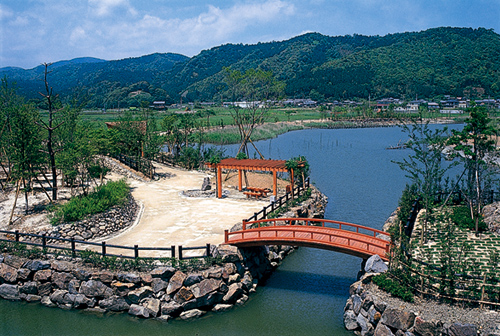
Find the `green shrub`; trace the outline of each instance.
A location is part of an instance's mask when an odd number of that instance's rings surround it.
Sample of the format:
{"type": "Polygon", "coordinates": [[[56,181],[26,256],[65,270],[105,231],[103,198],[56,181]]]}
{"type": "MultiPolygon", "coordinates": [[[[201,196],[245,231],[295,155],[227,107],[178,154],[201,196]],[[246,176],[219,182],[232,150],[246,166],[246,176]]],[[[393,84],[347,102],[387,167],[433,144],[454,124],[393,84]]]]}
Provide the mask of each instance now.
{"type": "MultiPolygon", "coordinates": [[[[466,230],[475,230],[475,220],[471,216],[469,207],[465,206],[458,206],[453,208],[452,214],[450,216],[451,221],[455,224],[458,228],[466,230]]],[[[478,224],[479,228],[479,231],[487,231],[487,225],[483,219],[480,215],[478,224]]]]}
{"type": "Polygon", "coordinates": [[[380,274],[373,277],[373,282],[379,286],[382,289],[388,292],[394,296],[398,297],[407,302],[414,302],[414,296],[411,290],[406,286],[402,285],[396,280],[391,279],[387,274],[380,274]]]}
{"type": "Polygon", "coordinates": [[[103,185],[98,187],[91,193],[86,196],[78,196],[73,198],[65,204],[55,207],[51,220],[52,224],[56,225],[63,222],[68,222],[81,220],[87,216],[102,212],[103,212],[116,205],[123,205],[126,201],[130,192],[130,188],[124,179],[119,181],[110,181],[103,185]]]}

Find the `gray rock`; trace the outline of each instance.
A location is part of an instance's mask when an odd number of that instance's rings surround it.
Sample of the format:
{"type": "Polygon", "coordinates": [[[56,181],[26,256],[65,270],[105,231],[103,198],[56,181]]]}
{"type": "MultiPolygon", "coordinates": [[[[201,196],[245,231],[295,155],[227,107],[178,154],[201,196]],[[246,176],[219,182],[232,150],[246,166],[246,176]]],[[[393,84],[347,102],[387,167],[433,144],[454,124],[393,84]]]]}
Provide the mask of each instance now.
{"type": "Polygon", "coordinates": [[[195,284],[200,283],[203,279],[203,278],[202,274],[195,273],[193,274],[189,274],[184,281],[184,286],[189,287],[195,284]]]}
{"type": "Polygon", "coordinates": [[[181,304],[182,304],[195,298],[194,297],[194,296],[190,289],[184,286],[180,288],[174,296],[174,300],[181,304]]]}
{"type": "Polygon", "coordinates": [[[382,260],[379,255],[374,255],[368,259],[364,268],[365,272],[370,273],[383,273],[387,271],[388,269],[387,265],[382,260]]]}
{"type": "Polygon", "coordinates": [[[40,283],[42,284],[37,283],[37,287],[38,295],[43,296],[49,295],[52,289],[52,284],[49,282],[45,282],[47,283],[40,283]]]}
{"type": "Polygon", "coordinates": [[[49,261],[43,260],[30,260],[26,262],[23,267],[35,272],[41,270],[45,269],[49,269],[51,265],[49,261]]]}
{"type": "Polygon", "coordinates": [[[361,329],[361,335],[364,336],[368,334],[373,334],[374,329],[373,327],[366,317],[360,314],[361,315],[358,315],[356,319],[357,323],[361,329]]]}
{"type": "Polygon", "coordinates": [[[160,278],[153,278],[151,285],[152,288],[154,293],[158,293],[158,292],[162,291],[168,287],[168,282],[165,281],[160,278]]]}
{"type": "Polygon", "coordinates": [[[129,292],[127,296],[131,303],[137,304],[142,300],[145,298],[152,296],[153,292],[152,288],[148,286],[144,286],[130,292],[129,292]]]}
{"type": "Polygon", "coordinates": [[[75,265],[73,263],[66,261],[59,260],[55,260],[50,263],[52,269],[58,272],[69,272],[74,269],[75,269],[75,265]]]}
{"type": "Polygon", "coordinates": [[[374,336],[395,336],[389,328],[385,325],[381,323],[379,323],[375,329],[374,334],[374,336]]]}
{"type": "Polygon", "coordinates": [[[80,281],[75,279],[72,279],[68,284],[68,288],[67,288],[69,293],[74,294],[78,294],[78,291],[80,287],[80,281]]]}
{"type": "Polygon", "coordinates": [[[19,286],[19,292],[25,294],[31,294],[33,295],[38,294],[38,290],[37,283],[33,281],[29,281],[31,282],[24,283],[20,288],[19,286]]]}
{"type": "Polygon", "coordinates": [[[421,318],[420,317],[416,317],[414,324],[414,331],[420,335],[425,336],[439,336],[441,335],[442,327],[442,323],[439,321],[434,320],[430,321],[425,321],[421,318]]]}
{"type": "Polygon", "coordinates": [[[72,275],[76,277],[78,280],[83,281],[87,281],[90,279],[91,275],[90,273],[83,269],[82,269],[77,268],[71,271],[72,275]]]}
{"type": "Polygon", "coordinates": [[[206,279],[198,283],[191,286],[190,289],[196,299],[204,296],[219,289],[222,283],[222,280],[217,280],[212,278],[210,279],[206,279]]]}
{"type": "Polygon", "coordinates": [[[120,311],[128,311],[130,308],[130,306],[127,302],[123,297],[113,296],[112,297],[99,301],[99,306],[104,309],[117,312],[120,311]]]}
{"type": "Polygon", "coordinates": [[[362,305],[363,301],[361,297],[358,295],[356,294],[351,297],[352,299],[353,310],[356,315],[358,315],[360,312],[362,305]]]}
{"type": "Polygon", "coordinates": [[[169,279],[175,274],[176,270],[175,268],[171,267],[160,267],[153,269],[150,273],[153,278],[161,278],[165,280],[167,280],[169,279]]]}
{"type": "Polygon", "coordinates": [[[66,296],[73,295],[74,295],[73,303],[73,307],[77,309],[84,309],[88,307],[94,307],[96,302],[97,301],[93,298],[88,298],[85,296],[81,294],[69,294],[66,296]]]}
{"type": "Polygon", "coordinates": [[[52,275],[52,281],[55,286],[61,289],[68,289],[68,285],[70,281],[74,279],[74,276],[69,273],[63,272],[54,272],[52,275]]]}
{"type": "Polygon", "coordinates": [[[382,315],[381,322],[386,325],[395,329],[399,329],[405,331],[406,331],[412,327],[414,323],[416,317],[414,313],[402,310],[391,308],[387,308],[382,315]]]}
{"type": "Polygon", "coordinates": [[[111,296],[112,294],[112,289],[108,287],[100,281],[94,280],[91,280],[87,281],[83,281],[80,286],[79,293],[84,295],[88,297],[98,297],[107,298],[111,296]]]}
{"type": "Polygon", "coordinates": [[[148,310],[144,307],[140,305],[134,304],[132,304],[129,309],[128,312],[128,314],[139,317],[148,318],[150,317],[148,310]]]}
{"type": "Polygon", "coordinates": [[[25,301],[30,302],[40,302],[41,300],[41,296],[31,294],[27,294],[25,298],[24,299],[25,301]]]}
{"type": "Polygon", "coordinates": [[[153,298],[146,298],[142,304],[148,312],[150,316],[155,317],[156,317],[159,315],[160,311],[160,300],[153,298]]]}
{"type": "Polygon", "coordinates": [[[211,190],[210,178],[208,177],[204,177],[203,183],[202,184],[201,191],[206,191],[211,190]]]}
{"type": "Polygon", "coordinates": [[[122,282],[126,282],[135,284],[139,284],[141,282],[141,278],[137,275],[133,273],[128,273],[124,274],[118,274],[117,276],[117,280],[122,282]]]}
{"type": "Polygon", "coordinates": [[[383,313],[385,310],[387,306],[387,303],[385,301],[381,301],[375,300],[374,303],[375,309],[381,313],[383,313]]]}
{"type": "Polygon", "coordinates": [[[348,311],[345,311],[343,319],[344,321],[344,325],[346,329],[351,331],[356,329],[359,327],[357,321],[357,317],[355,313],[351,310],[346,310],[348,311]]]}
{"type": "Polygon", "coordinates": [[[184,320],[187,320],[196,318],[200,317],[206,313],[206,312],[203,311],[198,309],[193,309],[184,312],[180,314],[180,318],[184,320]]]}
{"type": "Polygon", "coordinates": [[[476,326],[472,324],[468,324],[454,323],[448,329],[449,336],[477,336],[477,326],[476,326]]]}
{"type": "Polygon", "coordinates": [[[183,272],[179,271],[178,271],[170,278],[166,293],[169,295],[176,292],[177,291],[182,287],[183,283],[187,276],[183,272]]]}
{"type": "Polygon", "coordinates": [[[46,282],[50,281],[52,273],[52,270],[48,269],[43,269],[45,270],[40,270],[35,273],[33,277],[33,280],[41,282],[46,282]]]}
{"type": "Polygon", "coordinates": [[[156,316],[156,320],[163,322],[166,322],[172,318],[168,315],[162,315],[157,317],[156,316]]]}
{"type": "Polygon", "coordinates": [[[41,300],[41,304],[47,307],[49,307],[54,308],[52,307],[57,307],[57,305],[50,300],[49,296],[43,296],[41,300]]]}
{"type": "Polygon", "coordinates": [[[18,273],[17,269],[8,265],[4,263],[0,263],[0,282],[5,283],[15,283],[17,279],[18,273]]]}
{"type": "Polygon", "coordinates": [[[28,259],[21,257],[20,257],[13,255],[4,255],[4,258],[3,263],[4,263],[14,268],[18,269],[22,267],[28,260],[28,259]]]}
{"type": "Polygon", "coordinates": [[[32,273],[32,271],[26,268],[22,268],[17,270],[17,276],[18,280],[23,281],[27,281],[30,277],[32,273]]]}
{"type": "Polygon", "coordinates": [[[231,304],[217,304],[213,307],[212,311],[215,312],[221,312],[226,311],[232,308],[234,306],[231,304]]]}
{"type": "Polygon", "coordinates": [[[16,285],[7,284],[3,284],[1,285],[0,286],[0,297],[7,300],[19,301],[20,299],[19,287],[16,285]]]}
{"type": "Polygon", "coordinates": [[[171,302],[166,302],[161,304],[161,314],[164,315],[168,315],[175,316],[179,314],[182,310],[182,306],[176,302],[174,301],[169,301],[171,302]]]}
{"type": "Polygon", "coordinates": [[[243,292],[242,285],[241,283],[234,283],[229,286],[229,287],[228,291],[224,297],[223,296],[223,301],[227,303],[233,303],[240,297],[243,292]]]}
{"type": "Polygon", "coordinates": [[[376,306],[371,306],[369,310],[368,311],[368,319],[372,324],[376,325],[379,321],[381,317],[381,313],[376,310],[375,307],[376,306]]]}
{"type": "Polygon", "coordinates": [[[49,295],[50,300],[55,303],[62,304],[67,303],[65,302],[64,301],[64,296],[68,293],[67,290],[56,289],[50,296],[49,295]]]}

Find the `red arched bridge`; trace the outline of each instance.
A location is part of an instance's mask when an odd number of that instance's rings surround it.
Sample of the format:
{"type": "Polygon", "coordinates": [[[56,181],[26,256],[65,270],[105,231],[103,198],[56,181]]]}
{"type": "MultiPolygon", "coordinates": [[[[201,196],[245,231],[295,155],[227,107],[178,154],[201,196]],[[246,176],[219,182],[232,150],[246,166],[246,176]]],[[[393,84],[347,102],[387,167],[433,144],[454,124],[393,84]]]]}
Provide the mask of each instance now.
{"type": "Polygon", "coordinates": [[[225,230],[225,244],[241,247],[246,247],[268,245],[287,245],[311,247],[341,252],[366,259],[377,253],[383,260],[387,261],[389,256],[391,243],[389,234],[383,231],[355,224],[331,220],[314,218],[277,218],[275,219],[265,219],[243,223],[242,230],[231,232],[225,230]]]}

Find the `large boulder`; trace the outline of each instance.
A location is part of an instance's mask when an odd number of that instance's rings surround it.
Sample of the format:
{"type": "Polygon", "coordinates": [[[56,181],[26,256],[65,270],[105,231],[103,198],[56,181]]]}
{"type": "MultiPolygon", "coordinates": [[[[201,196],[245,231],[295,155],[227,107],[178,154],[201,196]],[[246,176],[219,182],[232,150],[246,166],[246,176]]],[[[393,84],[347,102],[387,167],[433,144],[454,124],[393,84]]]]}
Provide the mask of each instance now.
{"type": "Polygon", "coordinates": [[[69,272],[75,269],[75,264],[72,263],[67,261],[59,260],[53,260],[50,264],[51,268],[56,271],[59,272],[69,272]]]}
{"type": "Polygon", "coordinates": [[[38,294],[37,282],[32,281],[24,283],[20,288],[19,286],[19,292],[25,294],[31,294],[35,295],[38,294]]]}
{"type": "Polygon", "coordinates": [[[166,289],[168,286],[168,282],[167,282],[160,278],[153,278],[151,283],[151,287],[152,287],[154,293],[158,293],[159,292],[166,289]]]}
{"type": "Polygon", "coordinates": [[[167,294],[169,295],[176,292],[182,287],[183,283],[187,276],[186,274],[180,271],[178,271],[170,278],[166,293],[167,294]]]}
{"type": "Polygon", "coordinates": [[[399,329],[405,331],[406,331],[412,327],[414,323],[416,317],[414,313],[398,309],[391,308],[387,308],[384,312],[381,318],[381,323],[386,325],[395,329],[399,329]]]}
{"type": "Polygon", "coordinates": [[[16,285],[7,284],[4,284],[0,285],[0,297],[7,300],[11,300],[16,301],[20,300],[19,289],[20,288],[16,285]]]}
{"type": "Polygon", "coordinates": [[[184,320],[187,320],[196,318],[200,317],[206,313],[206,312],[203,311],[198,309],[193,309],[191,310],[186,311],[182,313],[181,312],[180,318],[184,320]]]}
{"type": "Polygon", "coordinates": [[[161,303],[160,300],[153,298],[146,298],[143,302],[142,304],[148,312],[150,316],[155,317],[157,317],[159,315],[161,307],[160,306],[161,303]]]}
{"type": "Polygon", "coordinates": [[[83,269],[77,268],[76,268],[71,271],[72,275],[76,277],[78,280],[83,281],[87,281],[90,279],[91,275],[89,272],[83,269]]]}
{"type": "Polygon", "coordinates": [[[118,281],[128,283],[139,284],[141,281],[141,277],[136,274],[132,273],[125,273],[121,274],[118,274],[116,277],[118,281]]]}
{"type": "Polygon", "coordinates": [[[477,328],[476,326],[472,324],[468,324],[454,323],[448,329],[448,334],[451,336],[477,336],[477,328]]]}
{"type": "Polygon", "coordinates": [[[223,282],[221,281],[223,280],[218,280],[212,278],[203,280],[199,283],[192,285],[190,288],[195,298],[199,298],[204,296],[210,293],[218,290],[223,282]]]}
{"type": "Polygon", "coordinates": [[[50,262],[45,260],[30,260],[26,262],[23,267],[35,272],[41,270],[45,269],[49,269],[51,266],[50,262]]]}
{"type": "Polygon", "coordinates": [[[190,289],[186,287],[182,286],[177,292],[174,297],[174,300],[181,304],[193,299],[195,297],[194,296],[190,289]]]}
{"type": "Polygon", "coordinates": [[[130,309],[130,305],[127,302],[123,297],[113,296],[109,297],[109,298],[99,301],[99,306],[104,309],[111,311],[117,312],[120,311],[127,311],[130,309]]]}
{"type": "Polygon", "coordinates": [[[3,263],[4,263],[14,268],[18,269],[28,262],[28,259],[26,258],[20,257],[13,255],[5,255],[4,258],[3,263]]]}
{"type": "Polygon", "coordinates": [[[152,288],[148,286],[145,286],[129,292],[127,296],[130,302],[136,304],[137,304],[142,300],[145,298],[152,296],[153,292],[152,288]]]}
{"type": "Polygon", "coordinates": [[[372,335],[377,336],[394,336],[394,335],[390,329],[390,328],[385,325],[381,323],[379,323],[375,329],[374,334],[372,335]]]}
{"type": "Polygon", "coordinates": [[[202,280],[203,282],[203,278],[202,274],[194,273],[192,273],[187,276],[183,284],[188,287],[201,282],[202,280]]]}
{"type": "Polygon", "coordinates": [[[35,273],[32,280],[42,282],[46,282],[50,281],[52,274],[52,270],[48,269],[43,269],[45,270],[40,270],[35,273]]]}
{"type": "Polygon", "coordinates": [[[414,331],[418,334],[422,336],[439,336],[443,333],[441,333],[442,329],[442,323],[439,321],[434,320],[430,321],[425,321],[420,317],[416,317],[414,325],[414,331]]]}
{"type": "Polygon", "coordinates": [[[223,301],[227,303],[234,303],[243,293],[242,284],[240,283],[234,283],[229,286],[228,291],[223,298],[223,301]]]}
{"type": "Polygon", "coordinates": [[[148,318],[150,317],[148,310],[144,307],[140,305],[136,304],[132,304],[129,309],[128,312],[128,314],[139,317],[148,318]]]}
{"type": "Polygon", "coordinates": [[[4,263],[0,263],[0,283],[15,283],[17,279],[18,275],[18,270],[15,268],[8,265],[4,263]]]}
{"type": "Polygon", "coordinates": [[[88,297],[96,297],[107,298],[111,296],[112,294],[112,289],[104,284],[100,281],[94,280],[91,280],[87,281],[83,281],[80,286],[79,293],[84,295],[88,297]]]}
{"type": "Polygon", "coordinates": [[[68,283],[75,278],[70,273],[62,272],[54,272],[52,275],[52,281],[55,286],[61,289],[68,289],[68,283]]]}
{"type": "Polygon", "coordinates": [[[161,278],[165,280],[167,280],[169,279],[175,274],[176,270],[175,268],[171,267],[158,267],[154,269],[153,269],[150,273],[153,278],[161,278]]]}
{"type": "Polygon", "coordinates": [[[32,271],[26,268],[22,268],[17,270],[17,276],[18,280],[24,282],[29,280],[32,273],[32,271]]]}
{"type": "Polygon", "coordinates": [[[38,295],[42,296],[48,296],[50,293],[52,289],[52,283],[48,282],[44,282],[46,283],[37,283],[37,287],[38,295]]]}
{"type": "Polygon", "coordinates": [[[169,301],[171,302],[166,302],[161,304],[161,314],[164,315],[176,316],[177,315],[182,311],[182,306],[176,302],[174,301],[169,301]]]}
{"type": "Polygon", "coordinates": [[[346,329],[351,331],[356,329],[359,327],[357,321],[357,317],[355,313],[351,310],[347,310],[344,314],[344,325],[346,329]]]}
{"type": "Polygon", "coordinates": [[[109,271],[105,271],[107,270],[103,271],[102,271],[92,274],[92,279],[95,280],[101,281],[102,283],[106,283],[110,284],[114,279],[114,274],[109,271]]]}
{"type": "Polygon", "coordinates": [[[364,269],[366,273],[383,273],[387,271],[388,267],[380,257],[379,255],[373,255],[373,256],[369,258],[366,262],[365,267],[364,269]]]}

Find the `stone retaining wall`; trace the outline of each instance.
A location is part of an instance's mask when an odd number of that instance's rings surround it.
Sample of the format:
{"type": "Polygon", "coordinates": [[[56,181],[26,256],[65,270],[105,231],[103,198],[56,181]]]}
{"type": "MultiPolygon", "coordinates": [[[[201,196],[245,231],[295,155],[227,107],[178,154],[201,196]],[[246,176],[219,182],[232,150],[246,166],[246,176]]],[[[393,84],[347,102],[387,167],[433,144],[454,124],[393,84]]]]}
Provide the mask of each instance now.
{"type": "Polygon", "coordinates": [[[275,249],[268,260],[265,256],[267,249],[245,249],[242,254],[235,248],[226,246],[216,251],[221,258],[223,264],[189,272],[185,272],[168,264],[159,264],[149,272],[114,272],[106,270],[96,270],[83,263],[81,259],[73,259],[65,257],[32,260],[6,254],[0,255],[0,298],[16,301],[38,302],[49,307],[58,307],[66,309],[79,309],[102,313],[111,312],[127,312],[132,315],[144,318],[158,318],[164,320],[173,318],[188,319],[201,316],[209,311],[222,311],[246,302],[250,293],[254,292],[259,282],[259,278],[263,278],[273,270],[272,262],[278,264],[292,249],[275,249]]]}

